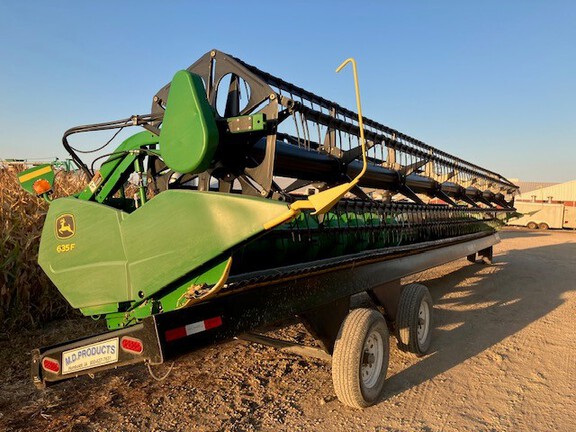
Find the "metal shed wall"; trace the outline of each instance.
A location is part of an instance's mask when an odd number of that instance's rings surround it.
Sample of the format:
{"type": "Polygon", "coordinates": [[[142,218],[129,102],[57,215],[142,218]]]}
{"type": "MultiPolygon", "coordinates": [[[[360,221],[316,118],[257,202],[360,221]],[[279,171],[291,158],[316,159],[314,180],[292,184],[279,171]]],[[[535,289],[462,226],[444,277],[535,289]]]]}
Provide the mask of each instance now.
{"type": "Polygon", "coordinates": [[[517,201],[529,202],[533,200],[536,202],[548,202],[551,196],[551,201],[555,203],[565,203],[569,205],[576,202],[576,180],[568,182],[524,192],[516,196],[517,201]]]}

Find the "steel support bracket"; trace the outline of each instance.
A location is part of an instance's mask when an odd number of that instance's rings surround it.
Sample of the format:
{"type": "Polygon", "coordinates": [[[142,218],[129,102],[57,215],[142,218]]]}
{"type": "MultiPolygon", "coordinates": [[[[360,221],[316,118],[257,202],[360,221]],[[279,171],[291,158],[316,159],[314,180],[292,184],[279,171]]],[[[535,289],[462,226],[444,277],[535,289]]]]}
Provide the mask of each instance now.
{"type": "Polygon", "coordinates": [[[308,310],[299,315],[304,325],[313,337],[317,340],[324,351],[329,354],[333,354],[334,345],[341,325],[350,310],[350,297],[348,296],[336,300],[323,306],[308,310]]]}

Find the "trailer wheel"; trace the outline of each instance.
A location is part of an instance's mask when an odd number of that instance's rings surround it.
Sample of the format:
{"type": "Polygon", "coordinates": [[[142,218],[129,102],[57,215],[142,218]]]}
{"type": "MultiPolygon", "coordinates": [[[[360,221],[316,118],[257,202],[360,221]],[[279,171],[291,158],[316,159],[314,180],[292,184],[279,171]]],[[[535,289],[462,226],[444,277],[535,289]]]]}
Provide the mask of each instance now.
{"type": "Polygon", "coordinates": [[[534,230],[538,228],[538,225],[534,222],[530,222],[527,224],[527,228],[531,230],[534,230]]]}
{"type": "Polygon", "coordinates": [[[541,230],[547,230],[549,229],[549,225],[546,223],[543,222],[539,224],[538,227],[541,230]]]}
{"type": "Polygon", "coordinates": [[[375,310],[362,308],[351,311],[347,316],[341,326],[335,344],[332,362],[332,376],[335,392],[339,400],[346,405],[356,408],[363,408],[373,405],[379,397],[384,386],[389,359],[389,334],[386,322],[382,314],[375,310]]]}
{"type": "Polygon", "coordinates": [[[427,352],[431,344],[433,302],[428,289],[423,285],[414,283],[405,286],[401,294],[396,319],[396,323],[398,346],[401,350],[421,356],[427,352]]]}

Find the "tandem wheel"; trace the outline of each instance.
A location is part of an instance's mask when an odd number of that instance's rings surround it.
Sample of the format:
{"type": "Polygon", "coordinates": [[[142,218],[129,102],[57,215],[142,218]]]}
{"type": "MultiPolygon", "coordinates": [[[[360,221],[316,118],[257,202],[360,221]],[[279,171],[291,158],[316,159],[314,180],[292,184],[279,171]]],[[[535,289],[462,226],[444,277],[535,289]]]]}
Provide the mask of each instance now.
{"type": "Polygon", "coordinates": [[[414,283],[406,286],[402,291],[399,301],[396,319],[396,335],[398,342],[398,346],[401,350],[412,353],[418,356],[423,356],[429,349],[431,342],[433,305],[431,296],[428,290],[424,285],[414,283]]]}
{"type": "Polygon", "coordinates": [[[365,408],[374,404],[380,396],[384,387],[389,358],[389,334],[386,322],[382,314],[373,309],[362,308],[353,310],[346,316],[340,328],[334,347],[332,362],[332,376],[335,393],[340,401],[346,405],[356,408],[365,408]]]}

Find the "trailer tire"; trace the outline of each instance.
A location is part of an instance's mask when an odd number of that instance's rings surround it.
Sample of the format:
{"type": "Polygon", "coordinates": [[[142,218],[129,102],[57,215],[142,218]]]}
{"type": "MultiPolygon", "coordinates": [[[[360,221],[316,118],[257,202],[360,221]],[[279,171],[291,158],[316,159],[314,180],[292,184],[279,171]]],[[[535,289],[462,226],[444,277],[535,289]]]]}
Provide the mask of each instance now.
{"type": "Polygon", "coordinates": [[[549,225],[547,223],[541,222],[543,223],[538,224],[538,228],[541,230],[547,230],[549,229],[549,225]]]}
{"type": "Polygon", "coordinates": [[[526,225],[528,229],[533,230],[537,229],[538,227],[538,225],[534,222],[530,222],[526,225]]]}
{"type": "Polygon", "coordinates": [[[341,326],[335,343],[332,361],[332,376],[335,393],[339,400],[344,404],[354,408],[365,408],[374,404],[380,396],[384,387],[389,359],[389,334],[386,322],[382,314],[372,309],[361,308],[351,311],[344,320],[341,326]]]}
{"type": "Polygon", "coordinates": [[[401,350],[412,353],[418,356],[424,356],[429,349],[431,342],[433,314],[433,304],[431,296],[427,288],[423,285],[414,283],[406,286],[401,293],[398,308],[396,319],[396,334],[398,342],[398,346],[401,350]]]}

